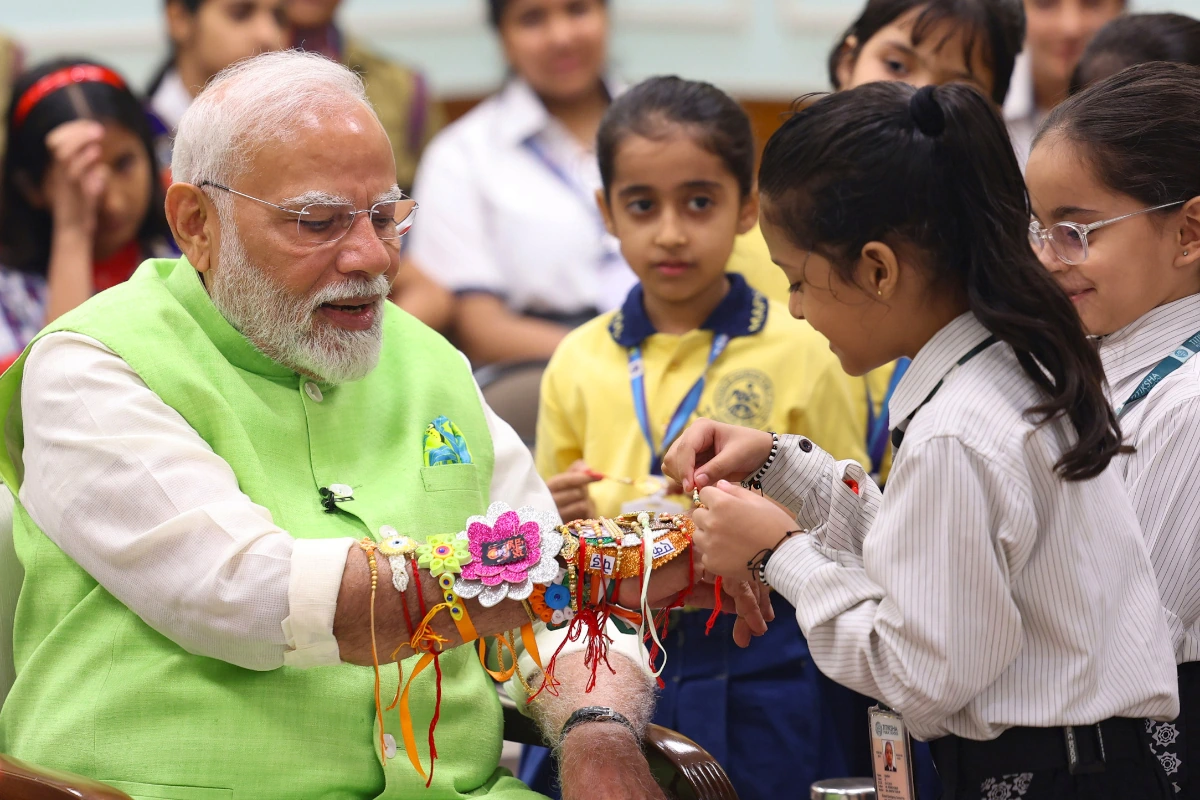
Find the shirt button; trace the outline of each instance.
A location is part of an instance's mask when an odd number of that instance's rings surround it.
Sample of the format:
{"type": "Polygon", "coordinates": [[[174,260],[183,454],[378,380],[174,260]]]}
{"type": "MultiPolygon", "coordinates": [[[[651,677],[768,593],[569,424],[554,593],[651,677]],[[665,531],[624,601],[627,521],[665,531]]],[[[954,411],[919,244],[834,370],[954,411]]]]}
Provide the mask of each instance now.
{"type": "Polygon", "coordinates": [[[395,758],[397,751],[396,741],[393,735],[385,733],[383,738],[385,749],[385,756],[389,759],[395,758]]]}
{"type": "Polygon", "coordinates": [[[384,540],[388,540],[398,536],[398,531],[392,525],[384,525],[379,530],[380,537],[384,540]]]}
{"type": "Polygon", "coordinates": [[[341,498],[349,498],[353,497],[353,489],[351,486],[343,484],[333,484],[328,487],[333,494],[341,498]]]}
{"type": "Polygon", "coordinates": [[[322,402],[323,398],[323,393],[317,384],[311,381],[307,381],[304,385],[304,390],[309,397],[315,402],[322,402]]]}
{"type": "Polygon", "coordinates": [[[812,442],[805,438],[801,438],[798,443],[800,450],[806,453],[812,452],[813,447],[812,442]]]}

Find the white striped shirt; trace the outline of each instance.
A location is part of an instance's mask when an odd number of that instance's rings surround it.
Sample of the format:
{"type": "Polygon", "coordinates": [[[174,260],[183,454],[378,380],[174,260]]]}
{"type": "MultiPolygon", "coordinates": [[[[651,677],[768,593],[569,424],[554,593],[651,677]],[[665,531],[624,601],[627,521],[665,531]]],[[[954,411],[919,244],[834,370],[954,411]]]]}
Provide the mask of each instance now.
{"type": "MultiPolygon", "coordinates": [[[[1138,517],[1151,556],[1178,663],[1200,661],[1200,358],[1193,358],[1161,381],[1142,401],[1130,407],[1120,421],[1126,443],[1136,447],[1136,453],[1119,457],[1116,463],[1138,517]]],[[[1154,366],[1200,329],[1200,295],[1193,295],[1155,309],[1123,329],[1100,340],[1100,351],[1114,405],[1124,402],[1154,366]]]]}
{"type": "Polygon", "coordinates": [[[1171,720],[1179,710],[1175,665],[1151,567],[1135,517],[1114,469],[1083,483],[1060,481],[1053,467],[1075,436],[1065,419],[1038,427],[1024,412],[1042,399],[1007,345],[996,343],[959,368],[954,363],[990,335],[972,314],[963,314],[940,331],[920,350],[889,403],[891,420],[906,420],[945,376],[944,386],[909,425],[889,480],[886,502],[858,462],[839,462],[801,437],[781,437],[780,455],[765,477],[763,490],[793,510],[809,534],[792,538],[769,560],[767,578],[794,606],[816,664],[832,679],[903,712],[915,736],[926,740],[949,734],[977,740],[991,740],[1010,727],[1090,724],[1114,716],[1171,720]],[[844,483],[846,477],[859,483],[860,495],[844,483]]]}

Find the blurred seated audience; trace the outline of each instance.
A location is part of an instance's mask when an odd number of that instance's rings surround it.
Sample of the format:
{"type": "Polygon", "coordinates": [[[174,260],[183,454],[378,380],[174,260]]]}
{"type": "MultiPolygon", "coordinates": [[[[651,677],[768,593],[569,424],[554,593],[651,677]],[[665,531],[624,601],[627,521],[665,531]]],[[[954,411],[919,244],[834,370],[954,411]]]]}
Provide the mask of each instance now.
{"type": "Polygon", "coordinates": [[[499,36],[511,75],[501,90],[433,139],[418,170],[413,195],[421,205],[421,222],[414,227],[409,253],[420,269],[458,296],[456,326],[459,344],[475,364],[548,358],[567,331],[597,314],[617,308],[636,280],[605,228],[595,201],[600,179],[594,148],[598,124],[619,86],[606,76],[609,21],[605,0],[489,0],[490,19],[499,36]]]}
{"type": "Polygon", "coordinates": [[[16,82],[6,124],[7,143],[0,194],[0,366],[7,366],[45,324],[82,303],[94,293],[126,280],[144,258],[174,253],[163,210],[164,192],[155,159],[153,137],[143,108],[122,77],[107,67],[80,58],[48,62],[21,76],[16,82]]]}
{"type": "Polygon", "coordinates": [[[237,61],[263,52],[283,49],[287,43],[286,0],[166,0],[166,20],[171,52],[146,91],[150,107],[155,117],[158,158],[163,167],[170,167],[172,139],[180,118],[206,83],[221,70],[237,61]]]}
{"type": "Polygon", "coordinates": [[[1015,152],[1022,170],[1028,157],[1033,137],[1046,115],[1067,96],[1072,74],[1087,45],[1102,27],[1126,11],[1127,0],[1024,0],[1026,19],[1025,49],[1016,62],[1013,70],[1011,89],[1004,100],[1003,111],[1015,152]]]}
{"type": "Polygon", "coordinates": [[[288,21],[292,27],[292,46],[324,55],[343,64],[363,78],[368,98],[375,109],[388,136],[395,156],[398,185],[407,193],[411,188],[420,156],[430,140],[444,125],[444,110],[434,99],[424,75],[416,70],[373,51],[355,37],[345,35],[334,20],[343,0],[288,0],[286,8],[288,21]]]}
{"type": "Polygon", "coordinates": [[[1086,49],[1072,77],[1071,94],[1076,93],[1133,65],[1154,61],[1184,63],[1200,67],[1200,21],[1185,15],[1173,13],[1137,14],[1119,17],[1103,27],[1086,49]]]}
{"type": "MultiPolygon", "coordinates": [[[[16,42],[0,33],[0,109],[7,109],[11,100],[11,91],[14,83],[21,70],[22,56],[22,51],[16,42]]],[[[0,157],[2,157],[5,147],[5,131],[0,128],[0,157]]]]}

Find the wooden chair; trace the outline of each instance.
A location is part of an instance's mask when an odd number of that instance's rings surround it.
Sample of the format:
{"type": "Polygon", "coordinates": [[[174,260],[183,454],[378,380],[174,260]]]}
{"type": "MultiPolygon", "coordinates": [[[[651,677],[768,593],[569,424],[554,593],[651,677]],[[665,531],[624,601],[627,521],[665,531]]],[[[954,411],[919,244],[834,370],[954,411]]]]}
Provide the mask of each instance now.
{"type": "MultiPolygon", "coordinates": [[[[686,737],[658,726],[651,726],[645,741],[645,752],[657,779],[667,792],[680,800],[737,800],[737,796],[725,773],[709,754],[686,737]]],[[[0,753],[0,799],[5,800],[131,800],[126,794],[93,780],[24,763],[0,753]]],[[[0,706],[15,678],[12,654],[12,629],[16,603],[24,573],[15,555],[12,536],[12,495],[0,485],[0,706]]],[[[503,695],[506,740],[523,744],[543,744],[540,733],[532,720],[521,715],[512,701],[503,695]]]]}

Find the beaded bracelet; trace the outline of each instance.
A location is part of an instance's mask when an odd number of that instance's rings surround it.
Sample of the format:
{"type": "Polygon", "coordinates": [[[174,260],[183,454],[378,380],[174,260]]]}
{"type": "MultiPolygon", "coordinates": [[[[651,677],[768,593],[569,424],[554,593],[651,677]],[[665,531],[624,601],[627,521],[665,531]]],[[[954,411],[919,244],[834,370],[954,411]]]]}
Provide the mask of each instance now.
{"type": "Polygon", "coordinates": [[[761,491],[762,487],[761,483],[765,475],[776,459],[778,453],[779,441],[778,433],[771,432],[772,442],[770,452],[766,460],[752,476],[741,483],[743,487],[749,489],[757,489],[761,491]]]}
{"type": "Polygon", "coordinates": [[[785,534],[774,547],[759,551],[747,564],[747,569],[756,575],[759,582],[765,586],[769,586],[765,576],[765,571],[768,561],[778,548],[793,535],[804,532],[801,530],[789,530],[785,534]]]}

